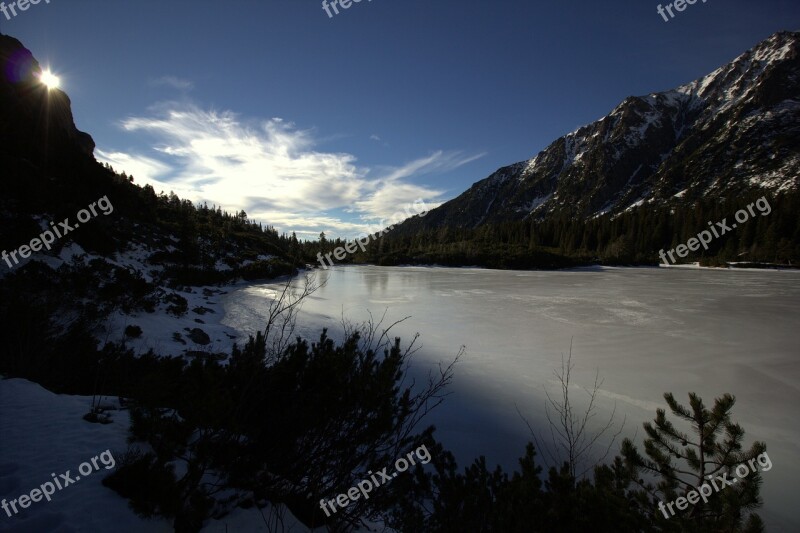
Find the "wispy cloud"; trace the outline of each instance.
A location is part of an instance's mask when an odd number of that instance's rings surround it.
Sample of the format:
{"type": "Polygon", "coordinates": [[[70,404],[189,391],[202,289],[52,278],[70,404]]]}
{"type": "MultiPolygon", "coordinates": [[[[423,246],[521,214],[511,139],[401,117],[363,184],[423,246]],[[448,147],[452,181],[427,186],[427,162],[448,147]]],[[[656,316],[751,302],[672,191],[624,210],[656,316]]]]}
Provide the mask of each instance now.
{"type": "Polygon", "coordinates": [[[373,221],[378,218],[392,220],[398,211],[398,207],[408,205],[421,198],[426,201],[429,209],[442,204],[438,199],[446,192],[442,190],[435,190],[405,181],[407,178],[440,173],[448,172],[484,156],[486,154],[466,155],[459,151],[436,151],[427,156],[410,161],[400,167],[384,167],[378,170],[378,175],[372,183],[373,188],[367,195],[355,202],[352,211],[359,213],[362,220],[373,221]]]}
{"type": "Polygon", "coordinates": [[[98,151],[98,159],[108,162],[117,169],[134,175],[137,183],[149,183],[158,191],[171,191],[193,201],[219,205],[230,211],[245,210],[249,216],[274,226],[282,231],[292,231],[311,236],[323,231],[344,235],[353,235],[366,231],[369,223],[390,217],[404,206],[422,198],[429,207],[440,203],[443,191],[409,182],[410,178],[452,170],[483,155],[466,155],[456,151],[439,151],[397,167],[388,166],[372,169],[360,165],[353,154],[321,151],[311,130],[305,130],[279,118],[257,121],[247,120],[232,112],[201,109],[195,104],[170,102],[156,106],[146,116],[132,116],[120,122],[123,130],[145,138],[150,148],[142,152],[98,151]],[[330,215],[335,212],[352,213],[352,218],[330,215]]]}
{"type": "Polygon", "coordinates": [[[156,86],[167,86],[182,91],[191,91],[194,87],[193,82],[170,75],[151,80],[149,85],[156,86]]]}
{"type": "Polygon", "coordinates": [[[392,168],[381,178],[384,181],[395,181],[409,177],[434,173],[441,173],[450,171],[487,155],[483,153],[468,156],[459,151],[441,151],[432,152],[429,156],[412,161],[400,167],[392,168]]]}

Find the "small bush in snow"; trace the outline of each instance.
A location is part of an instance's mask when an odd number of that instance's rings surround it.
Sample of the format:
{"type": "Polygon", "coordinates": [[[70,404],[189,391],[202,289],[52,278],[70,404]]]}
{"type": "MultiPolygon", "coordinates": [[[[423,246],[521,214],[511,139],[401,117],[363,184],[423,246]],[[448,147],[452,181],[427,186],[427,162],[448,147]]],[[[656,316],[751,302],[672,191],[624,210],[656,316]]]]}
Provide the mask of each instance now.
{"type": "Polygon", "coordinates": [[[140,338],[143,332],[140,326],[134,325],[130,325],[125,328],[124,333],[126,337],[133,338],[140,338]]]}

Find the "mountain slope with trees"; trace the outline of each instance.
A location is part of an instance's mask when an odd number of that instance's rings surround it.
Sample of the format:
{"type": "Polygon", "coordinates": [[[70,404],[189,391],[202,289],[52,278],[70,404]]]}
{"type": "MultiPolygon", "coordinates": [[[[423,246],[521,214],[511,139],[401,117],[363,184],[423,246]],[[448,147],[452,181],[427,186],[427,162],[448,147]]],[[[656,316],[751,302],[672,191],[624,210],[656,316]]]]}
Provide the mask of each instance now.
{"type": "Polygon", "coordinates": [[[800,257],[800,227],[797,215],[800,159],[800,32],[779,32],[703,78],[667,92],[627,98],[608,115],[557,140],[532,159],[504,167],[426,215],[406,221],[372,246],[364,260],[387,264],[417,263],[476,264],[498,268],[563,266],[592,263],[621,264],[656,264],[659,249],[668,249],[705,229],[706,223],[733,217],[735,211],[762,196],[774,207],[771,215],[713,243],[713,249],[691,259],[708,265],[730,261],[796,264],[800,257]]]}

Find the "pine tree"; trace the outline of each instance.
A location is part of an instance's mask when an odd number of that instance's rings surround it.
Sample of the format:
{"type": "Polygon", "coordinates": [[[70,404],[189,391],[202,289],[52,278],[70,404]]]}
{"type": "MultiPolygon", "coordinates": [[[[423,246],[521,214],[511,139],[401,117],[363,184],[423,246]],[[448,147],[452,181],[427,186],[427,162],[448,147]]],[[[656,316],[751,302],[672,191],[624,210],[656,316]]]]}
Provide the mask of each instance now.
{"type": "Polygon", "coordinates": [[[654,505],[660,502],[672,502],[707,485],[707,502],[699,500],[682,513],[678,511],[676,516],[667,518],[669,524],[679,524],[682,531],[763,531],[763,525],[758,515],[749,513],[760,505],[759,491],[761,480],[758,470],[752,468],[758,458],[767,451],[763,442],[756,442],[745,452],[742,445],[745,430],[731,421],[731,412],[736,399],[728,393],[716,399],[713,409],[707,409],[698,394],[689,393],[689,408],[679,404],[671,393],[666,393],[664,397],[673,415],[691,425],[692,435],[685,433],[668,420],[664,409],[658,409],[654,423],[645,423],[644,428],[648,437],[644,442],[646,458],[640,455],[635,445],[628,439],[623,440],[622,455],[640,485],[653,499],[654,505]],[[639,477],[649,474],[659,479],[655,486],[645,482],[639,477]],[[719,491],[711,491],[712,481],[719,491]],[[722,482],[723,479],[735,480],[735,483],[722,482]]]}

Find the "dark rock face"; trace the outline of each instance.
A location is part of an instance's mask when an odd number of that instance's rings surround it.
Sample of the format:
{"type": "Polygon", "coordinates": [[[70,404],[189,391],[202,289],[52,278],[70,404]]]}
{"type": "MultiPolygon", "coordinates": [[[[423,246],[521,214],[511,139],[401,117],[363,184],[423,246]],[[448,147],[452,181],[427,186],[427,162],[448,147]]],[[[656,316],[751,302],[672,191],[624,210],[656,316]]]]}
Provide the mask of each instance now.
{"type": "Polygon", "coordinates": [[[42,68],[29,51],[16,39],[0,34],[0,152],[11,153],[22,156],[32,161],[37,161],[44,147],[65,153],[76,150],[81,154],[92,158],[95,144],[91,136],[78,130],[75,125],[71,109],[71,102],[65,93],[57,89],[48,90],[38,79],[42,68]]]}
{"type": "Polygon", "coordinates": [[[693,201],[699,198],[738,194],[744,190],[762,189],[769,194],[798,187],[800,176],[800,33],[782,31],[707,76],[674,90],[626,99],[607,116],[557,140],[532,159],[502,168],[487,178],[474,184],[469,190],[423,217],[405,222],[400,232],[447,227],[474,227],[488,223],[560,216],[586,218],[605,213],[618,213],[638,204],[662,205],[693,201]]]}

